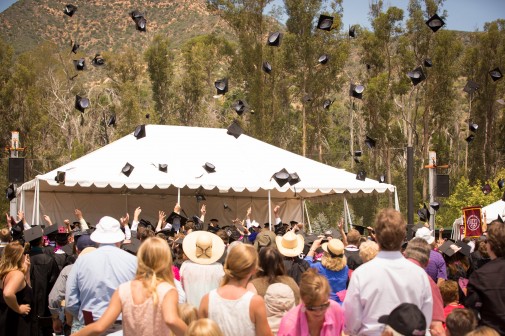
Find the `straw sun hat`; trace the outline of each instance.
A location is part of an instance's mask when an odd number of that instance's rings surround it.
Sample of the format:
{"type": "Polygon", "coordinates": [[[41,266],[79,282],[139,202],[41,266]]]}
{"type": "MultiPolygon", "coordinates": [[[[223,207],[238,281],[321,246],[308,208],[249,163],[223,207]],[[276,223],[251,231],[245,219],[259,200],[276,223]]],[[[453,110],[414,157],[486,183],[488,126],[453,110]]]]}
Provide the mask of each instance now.
{"type": "Polygon", "coordinates": [[[304,246],[304,240],[303,236],[299,234],[295,234],[294,232],[290,230],[282,236],[276,236],[276,244],[279,251],[282,255],[289,257],[295,257],[299,255],[303,252],[304,246]]]}
{"type": "Polygon", "coordinates": [[[215,234],[207,231],[195,231],[185,236],[182,244],[183,250],[187,257],[192,261],[198,264],[207,265],[216,262],[223,254],[225,249],[225,245],[222,239],[215,234]]]}

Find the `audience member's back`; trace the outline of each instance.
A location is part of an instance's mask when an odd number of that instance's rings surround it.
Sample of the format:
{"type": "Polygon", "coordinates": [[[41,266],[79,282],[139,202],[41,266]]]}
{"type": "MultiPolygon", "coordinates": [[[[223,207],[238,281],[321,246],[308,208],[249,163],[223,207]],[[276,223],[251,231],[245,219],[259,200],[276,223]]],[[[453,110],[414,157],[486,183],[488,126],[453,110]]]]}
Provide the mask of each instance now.
{"type": "Polygon", "coordinates": [[[344,252],[347,259],[347,265],[349,269],[354,270],[363,263],[362,259],[359,255],[359,245],[361,236],[358,230],[354,229],[350,229],[347,235],[347,241],[348,243],[346,247],[344,252]]]}

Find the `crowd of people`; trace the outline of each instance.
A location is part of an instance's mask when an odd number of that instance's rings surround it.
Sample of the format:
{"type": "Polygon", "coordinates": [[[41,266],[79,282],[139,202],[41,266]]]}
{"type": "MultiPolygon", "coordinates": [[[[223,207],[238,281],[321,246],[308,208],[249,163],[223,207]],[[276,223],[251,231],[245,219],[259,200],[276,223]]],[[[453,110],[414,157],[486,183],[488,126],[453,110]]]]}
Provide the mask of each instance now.
{"type": "Polygon", "coordinates": [[[0,232],[0,336],[101,335],[269,335],[292,336],[321,335],[443,335],[452,336],[475,335],[505,335],[505,223],[497,220],[489,224],[483,237],[466,237],[463,241],[436,239],[427,225],[418,225],[414,235],[408,239],[405,221],[400,213],[392,209],[380,210],[367,235],[353,228],[345,232],[342,219],[332,231],[314,234],[307,232],[303,223],[282,222],[279,205],[273,208],[275,223],[260,225],[254,218],[250,208],[244,218],[221,226],[218,219],[205,220],[206,206],[202,206],[199,217],[185,218],[178,203],[171,214],[159,211],[156,225],[141,218],[142,208],[135,209],[131,223],[128,213],[120,219],[104,216],[96,224],[87,222],[79,209],[75,210],[76,220],[57,224],[45,215],[46,226],[29,225],[20,210],[16,219],[6,214],[7,224],[0,232]]]}

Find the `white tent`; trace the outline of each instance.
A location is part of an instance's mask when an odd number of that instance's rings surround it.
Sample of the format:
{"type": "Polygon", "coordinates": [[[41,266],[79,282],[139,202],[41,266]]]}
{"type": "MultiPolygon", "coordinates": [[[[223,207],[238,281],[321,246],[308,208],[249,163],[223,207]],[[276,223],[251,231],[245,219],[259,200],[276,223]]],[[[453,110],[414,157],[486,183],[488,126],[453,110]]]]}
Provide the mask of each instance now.
{"type": "Polygon", "coordinates": [[[41,224],[41,215],[48,215],[55,221],[61,222],[64,218],[72,219],[75,207],[81,209],[89,222],[97,221],[102,215],[123,216],[127,211],[131,215],[137,206],[143,207],[142,217],[157,222],[158,209],[169,213],[178,200],[188,216],[198,214],[199,206],[195,197],[196,193],[204,194],[207,206],[207,219],[216,217],[225,220],[243,218],[248,207],[253,206],[253,217],[259,221],[271,221],[271,207],[276,204],[281,205],[281,214],[285,220],[303,220],[303,200],[307,198],[322,199],[333,196],[349,197],[373,193],[396,192],[395,186],[370,179],[363,181],[357,180],[355,174],[317,162],[260,141],[243,134],[237,139],[227,134],[227,129],[219,129],[175,126],[145,125],[146,136],[138,139],[131,134],[54,170],[23,184],[18,190],[21,200],[18,206],[23,209],[29,223],[41,224]],[[283,168],[299,175],[301,181],[294,185],[287,184],[281,187],[272,179],[272,175],[283,168]],[[59,171],[66,173],[64,185],[57,183],[55,177],[59,171]],[[121,172],[127,162],[134,167],[129,177],[121,172]],[[215,172],[208,173],[203,167],[207,161],[215,166],[215,172]],[[167,164],[167,172],[159,171],[159,164],[167,164]]]}

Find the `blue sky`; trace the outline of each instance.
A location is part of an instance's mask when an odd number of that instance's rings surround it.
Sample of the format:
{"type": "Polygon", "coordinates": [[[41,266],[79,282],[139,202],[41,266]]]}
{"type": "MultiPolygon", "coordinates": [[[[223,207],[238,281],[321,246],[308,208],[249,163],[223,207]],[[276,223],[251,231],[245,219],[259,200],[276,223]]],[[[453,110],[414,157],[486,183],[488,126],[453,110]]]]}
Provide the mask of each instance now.
{"type": "MultiPolygon", "coordinates": [[[[445,0],[444,9],[448,10],[448,17],[446,21],[446,29],[469,31],[482,30],[485,22],[489,22],[501,18],[505,18],[505,0],[445,0]]],[[[368,15],[368,9],[370,0],[344,0],[344,28],[350,25],[359,24],[369,28],[368,15]]],[[[384,2],[386,7],[393,6],[399,7],[405,10],[409,0],[385,0],[384,2]]],[[[0,12],[9,7],[16,0],[0,0],[0,12]]],[[[284,0],[274,0],[273,5],[282,6],[284,0]]]]}

